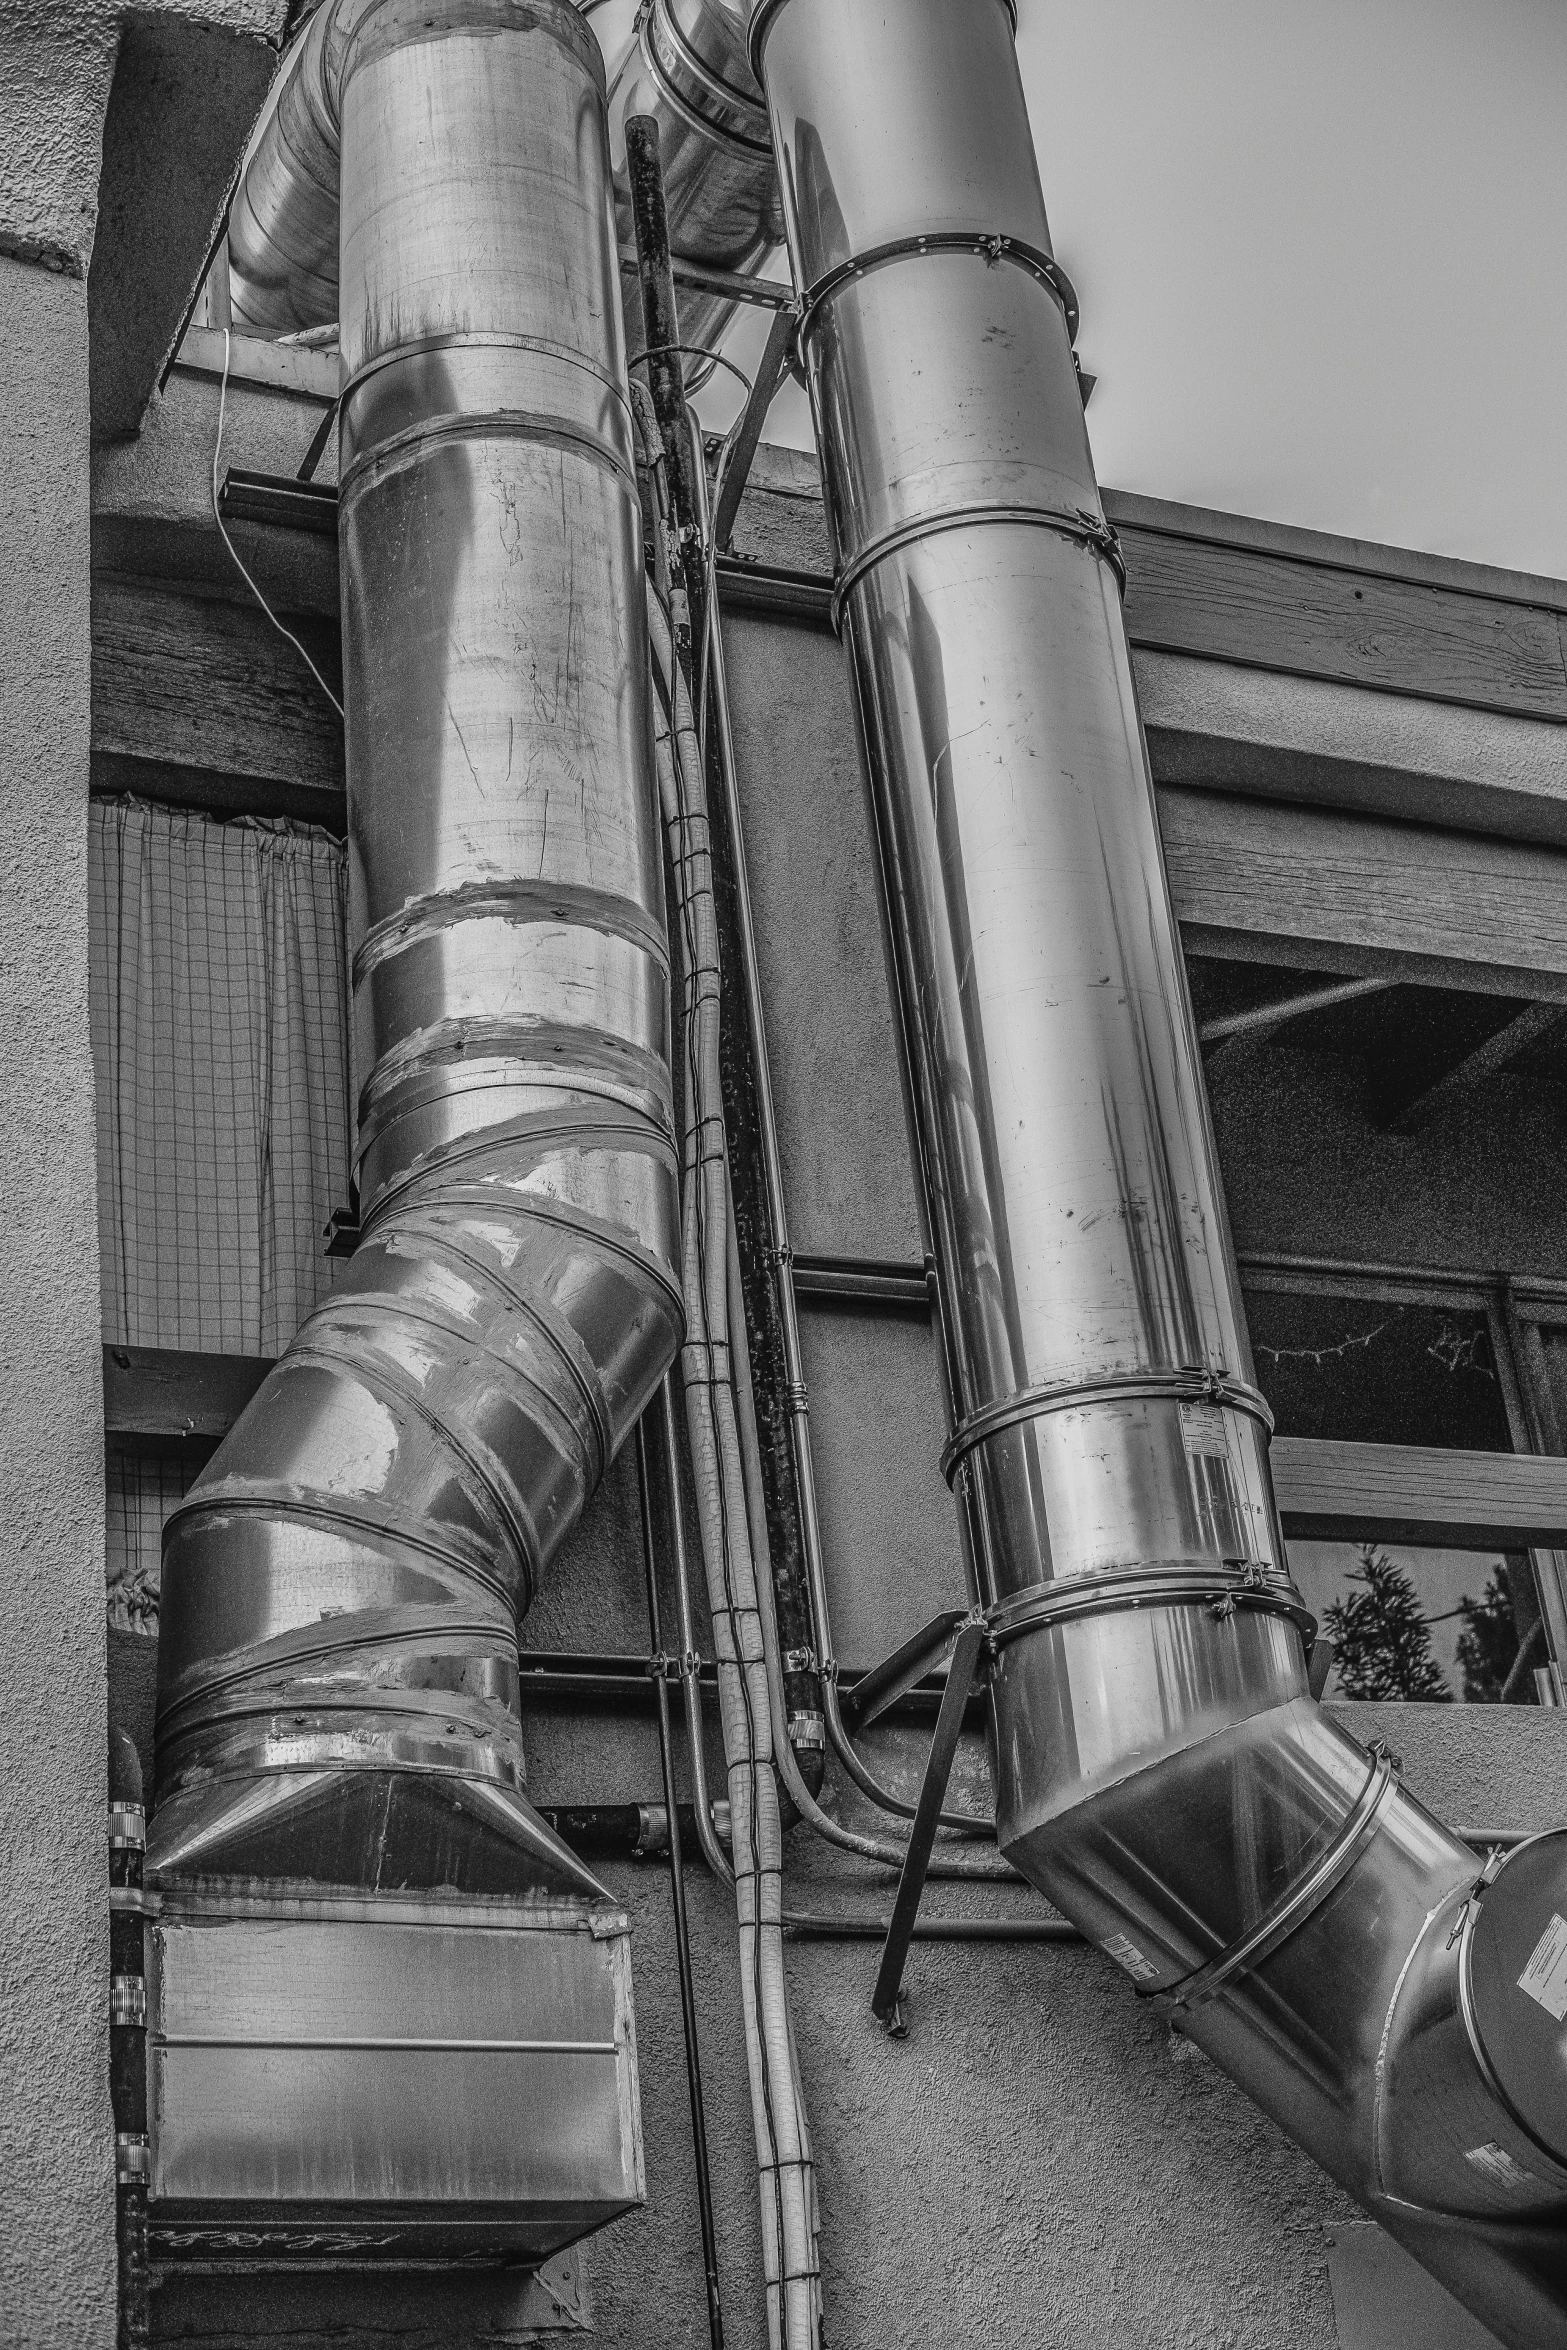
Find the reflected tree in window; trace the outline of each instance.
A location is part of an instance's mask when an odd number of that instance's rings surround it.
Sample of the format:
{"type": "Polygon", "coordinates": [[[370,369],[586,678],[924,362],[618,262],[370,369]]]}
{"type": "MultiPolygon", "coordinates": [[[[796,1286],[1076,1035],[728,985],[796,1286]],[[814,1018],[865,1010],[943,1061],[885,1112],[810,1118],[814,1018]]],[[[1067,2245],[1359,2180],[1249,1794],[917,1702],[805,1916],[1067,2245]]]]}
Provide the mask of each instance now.
{"type": "Polygon", "coordinates": [[[1328,1606],[1323,1621],[1324,1634],[1334,1643],[1339,1693],[1349,1699],[1451,1702],[1452,1693],[1433,1654],[1430,1631],[1411,1576],[1376,1545],[1366,1543],[1359,1552],[1360,1563],[1346,1579],[1359,1588],[1328,1606]]]}

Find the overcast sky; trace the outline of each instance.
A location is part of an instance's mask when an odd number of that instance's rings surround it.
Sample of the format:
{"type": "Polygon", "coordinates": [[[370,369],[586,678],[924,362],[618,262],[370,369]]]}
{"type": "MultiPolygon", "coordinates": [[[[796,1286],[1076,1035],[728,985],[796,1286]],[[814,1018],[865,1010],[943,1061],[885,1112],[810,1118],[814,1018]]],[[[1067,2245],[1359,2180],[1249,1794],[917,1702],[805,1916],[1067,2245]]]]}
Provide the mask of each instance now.
{"type": "MultiPolygon", "coordinates": [[[[1056,251],[1080,291],[1082,363],[1100,377],[1088,417],[1100,478],[1116,487],[1567,577],[1567,274],[1567,6],[1560,0],[1020,0],[1019,44],[1056,251]]],[[[782,399],[770,436],[809,444],[803,401],[782,399]]]]}

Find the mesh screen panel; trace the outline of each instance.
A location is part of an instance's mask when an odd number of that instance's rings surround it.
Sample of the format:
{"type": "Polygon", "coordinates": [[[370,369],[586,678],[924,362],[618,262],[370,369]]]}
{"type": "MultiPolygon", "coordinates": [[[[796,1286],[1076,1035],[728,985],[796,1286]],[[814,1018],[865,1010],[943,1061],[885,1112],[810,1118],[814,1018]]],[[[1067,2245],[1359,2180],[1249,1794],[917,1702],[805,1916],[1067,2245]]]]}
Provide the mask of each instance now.
{"type": "Polygon", "coordinates": [[[277,1354],[330,1285],[332,1265],[322,1254],[322,1226],[347,1197],[349,1120],[344,850],[325,832],[275,819],[220,822],[196,812],[115,799],[91,805],[92,1039],[98,1102],[98,1192],[105,1342],[196,1351],[277,1354]]]}

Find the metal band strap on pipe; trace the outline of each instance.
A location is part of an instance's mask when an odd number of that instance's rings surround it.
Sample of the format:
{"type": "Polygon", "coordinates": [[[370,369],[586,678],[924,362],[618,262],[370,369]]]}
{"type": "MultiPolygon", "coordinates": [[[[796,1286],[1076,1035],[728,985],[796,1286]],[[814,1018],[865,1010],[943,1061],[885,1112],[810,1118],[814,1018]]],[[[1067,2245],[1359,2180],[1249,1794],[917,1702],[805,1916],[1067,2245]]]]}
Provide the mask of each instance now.
{"type": "Polygon", "coordinates": [[[1049,252],[1008,235],[932,231],[892,240],[858,254],[829,271],[801,296],[796,306],[797,333],[802,339],[820,307],[843,287],[891,263],[913,257],[952,252],[972,253],[992,266],[1004,260],[1020,268],[1050,288],[1060,302],[1074,344],[1080,323],[1079,302],[1071,280],[1049,252]]]}
{"type": "Polygon", "coordinates": [[[1150,2004],[1173,2014],[1192,2011],[1255,1968],[1333,1892],[1359,1858],[1376,1830],[1397,1784],[1397,1760],[1383,1747],[1378,1747],[1363,1791],[1329,1846],[1247,1933],[1204,1966],[1170,1987],[1141,1994],[1150,2004]]]}
{"type": "Polygon", "coordinates": [[[643,60],[660,93],[681,119],[714,144],[753,164],[762,159],[771,168],[772,146],[765,134],[765,110],[710,69],[682,33],[667,0],[653,0],[639,12],[637,28],[643,60]],[[677,53],[680,65],[718,108],[735,108],[757,118],[763,135],[751,139],[722,121],[719,115],[699,111],[683,95],[660,56],[655,35],[660,33],[669,39],[677,53]]]}
{"type": "Polygon", "coordinates": [[[963,1459],[975,1447],[1006,1428],[1052,1412],[1070,1410],[1091,1404],[1147,1398],[1167,1398],[1224,1405],[1247,1413],[1272,1433],[1274,1417],[1263,1395],[1248,1382],[1209,1372],[1193,1370],[1156,1374],[1137,1373],[1034,1387],[974,1413],[959,1425],[940,1456],[941,1472],[950,1486],[963,1459]]]}

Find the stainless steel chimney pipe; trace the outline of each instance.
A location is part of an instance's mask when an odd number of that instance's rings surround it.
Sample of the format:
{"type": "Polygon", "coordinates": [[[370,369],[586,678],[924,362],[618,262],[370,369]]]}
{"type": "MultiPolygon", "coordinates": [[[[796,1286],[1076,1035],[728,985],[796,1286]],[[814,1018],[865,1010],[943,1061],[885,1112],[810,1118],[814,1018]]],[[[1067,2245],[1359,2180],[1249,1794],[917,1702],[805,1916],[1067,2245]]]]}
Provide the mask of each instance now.
{"type": "Polygon", "coordinates": [[[945,1466],[972,1508],[989,1629],[1000,1845],[1167,2012],[1515,2350],[1558,2340],[1567,2294],[1567,1834],[1534,1841],[1484,1885],[1470,1853],[1315,1705],[1268,1472],[1269,1413],[1255,1389],[1121,613],[1118,552],[1096,489],[1071,351],[1071,293],[1054,260],[1005,0],[760,0],[751,53],[770,106],[848,638],[867,746],[957,1415],[945,1466]]]}
{"type": "Polygon", "coordinates": [[[341,166],[342,556],[358,1173],[365,1237],[333,1296],[307,1323],[166,1528],[158,1712],[159,1794],[149,1865],[500,1893],[549,1877],[594,1884],[526,1803],[518,1708],[517,1624],[543,1571],[674,1359],[682,1332],[667,943],[651,728],[640,525],[619,294],[603,66],[591,33],[566,0],[327,0],[295,61],[301,106],[322,143],[298,169],[315,191],[341,166]]]}
{"type": "MultiPolygon", "coordinates": [[[[712,268],[748,273],[784,239],[783,216],[765,107],[749,64],[742,0],[645,0],[611,78],[609,113],[620,241],[628,249],[634,242],[624,128],[634,115],[650,116],[657,124],[669,207],[679,221],[679,254],[712,268]]],[[[264,337],[300,331],[336,320],[338,309],[336,86],[340,37],[333,27],[340,13],[326,5],[306,25],[253,142],[229,218],[230,281],[235,327],[264,337]]],[[[737,306],[721,296],[685,290],[681,302],[683,334],[695,351],[717,344],[737,306]]],[[[627,330],[634,348],[642,347],[640,296],[633,276],[625,284],[627,330]]],[[[710,375],[712,365],[691,354],[684,365],[693,387],[710,375]]]]}

